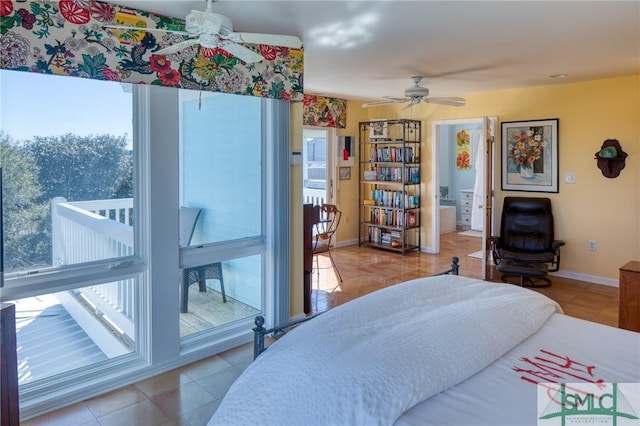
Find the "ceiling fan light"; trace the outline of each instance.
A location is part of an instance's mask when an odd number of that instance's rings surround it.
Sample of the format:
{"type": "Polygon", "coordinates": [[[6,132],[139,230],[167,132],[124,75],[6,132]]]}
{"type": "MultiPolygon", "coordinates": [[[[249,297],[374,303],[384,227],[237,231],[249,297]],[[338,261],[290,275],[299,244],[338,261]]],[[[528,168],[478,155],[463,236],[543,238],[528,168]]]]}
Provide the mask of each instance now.
{"type": "Polygon", "coordinates": [[[418,86],[414,86],[416,87],[411,87],[405,90],[404,95],[405,93],[405,97],[413,98],[414,97],[421,97],[428,96],[430,91],[426,88],[418,86]]]}
{"type": "Polygon", "coordinates": [[[219,43],[219,40],[217,36],[212,34],[201,34],[199,39],[199,43],[202,47],[209,48],[214,48],[218,47],[219,43]]]}

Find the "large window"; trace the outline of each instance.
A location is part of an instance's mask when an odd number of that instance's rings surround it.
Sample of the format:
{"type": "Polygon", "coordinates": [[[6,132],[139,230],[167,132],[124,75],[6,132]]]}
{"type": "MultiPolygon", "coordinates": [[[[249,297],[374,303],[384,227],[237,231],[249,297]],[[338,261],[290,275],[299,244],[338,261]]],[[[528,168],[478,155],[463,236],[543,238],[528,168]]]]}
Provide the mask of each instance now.
{"type": "Polygon", "coordinates": [[[2,211],[4,238],[4,285],[0,290],[0,301],[16,303],[21,415],[29,416],[98,394],[250,341],[253,318],[258,312],[266,316],[269,325],[289,318],[289,260],[288,103],[242,96],[201,94],[176,89],[0,70],[0,161],[3,168],[2,211]],[[180,206],[199,213],[189,230],[189,243],[182,243],[180,206]],[[193,282],[186,293],[185,280],[193,282]]]}

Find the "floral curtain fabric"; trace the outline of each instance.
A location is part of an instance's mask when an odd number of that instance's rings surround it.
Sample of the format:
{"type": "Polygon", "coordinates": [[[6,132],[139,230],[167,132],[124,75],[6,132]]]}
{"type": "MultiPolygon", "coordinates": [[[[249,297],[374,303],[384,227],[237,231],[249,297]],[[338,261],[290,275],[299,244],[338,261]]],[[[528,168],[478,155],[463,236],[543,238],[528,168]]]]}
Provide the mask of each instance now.
{"type": "Polygon", "coordinates": [[[347,101],[343,99],[318,96],[305,94],[303,102],[303,121],[304,125],[312,126],[325,127],[346,128],[347,101]]]}
{"type": "Polygon", "coordinates": [[[29,1],[1,0],[0,5],[0,67],[6,69],[145,84],[149,84],[297,101],[303,101],[303,51],[299,49],[262,45],[246,45],[262,55],[266,60],[248,65],[223,50],[202,48],[197,45],[169,55],[152,56],[152,52],[184,40],[183,36],[173,33],[104,29],[105,24],[126,25],[154,29],[183,30],[185,21],[92,0],[47,0],[29,1]]]}

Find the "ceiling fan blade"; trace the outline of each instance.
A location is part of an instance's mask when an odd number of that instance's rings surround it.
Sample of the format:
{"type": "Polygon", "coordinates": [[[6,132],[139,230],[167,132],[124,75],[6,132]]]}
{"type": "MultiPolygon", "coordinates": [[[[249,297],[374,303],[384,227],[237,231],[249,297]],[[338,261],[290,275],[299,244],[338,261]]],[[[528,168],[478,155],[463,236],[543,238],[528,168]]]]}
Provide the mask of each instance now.
{"type": "Polygon", "coordinates": [[[166,55],[170,54],[175,53],[181,50],[196,44],[198,44],[199,40],[198,38],[192,38],[166,47],[157,51],[152,53],[152,55],[166,55]]]}
{"type": "Polygon", "coordinates": [[[456,102],[466,102],[466,99],[461,97],[428,97],[427,99],[431,100],[435,99],[436,100],[444,100],[456,102]]]}
{"type": "Polygon", "coordinates": [[[386,105],[391,104],[396,102],[390,100],[386,100],[384,101],[377,101],[365,103],[364,102],[361,106],[367,108],[365,107],[370,107],[386,105]]]}
{"type": "Polygon", "coordinates": [[[402,108],[401,107],[401,111],[405,110],[412,107],[414,104],[414,102],[408,102],[408,104],[402,108]]]}
{"type": "Polygon", "coordinates": [[[251,63],[263,61],[264,57],[257,53],[245,47],[230,41],[226,40],[221,42],[218,47],[230,53],[241,60],[246,63],[251,63]]]}
{"type": "Polygon", "coordinates": [[[396,103],[404,103],[412,100],[409,98],[401,98],[386,96],[382,97],[386,100],[368,102],[361,105],[363,107],[370,107],[375,106],[386,105],[396,103]]]}
{"type": "Polygon", "coordinates": [[[155,32],[159,32],[176,34],[183,35],[191,35],[190,33],[182,31],[170,30],[164,29],[160,29],[141,27],[137,27],[122,25],[110,25],[108,24],[103,26],[104,29],[115,29],[125,31],[132,31],[155,32]]]}
{"type": "Polygon", "coordinates": [[[411,98],[405,97],[398,97],[384,96],[382,97],[386,99],[392,101],[396,103],[403,103],[411,100],[411,98]]]}
{"type": "Polygon", "coordinates": [[[424,102],[437,104],[460,107],[458,106],[464,106],[466,102],[464,98],[454,97],[442,97],[440,98],[436,97],[430,98],[424,98],[423,100],[424,102]]]}
{"type": "Polygon", "coordinates": [[[302,40],[296,36],[254,33],[247,33],[237,32],[229,34],[229,39],[238,42],[254,44],[260,44],[286,47],[298,49],[302,47],[302,40]],[[234,39],[237,35],[238,39],[234,39]]]}

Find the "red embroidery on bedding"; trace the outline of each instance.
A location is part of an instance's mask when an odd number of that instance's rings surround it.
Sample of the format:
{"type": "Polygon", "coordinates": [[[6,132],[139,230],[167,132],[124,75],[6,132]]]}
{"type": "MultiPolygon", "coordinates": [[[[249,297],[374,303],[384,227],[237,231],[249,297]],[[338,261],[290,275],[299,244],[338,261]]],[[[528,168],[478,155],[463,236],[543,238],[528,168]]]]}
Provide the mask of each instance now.
{"type": "Polygon", "coordinates": [[[540,350],[541,355],[537,355],[532,358],[526,357],[520,358],[525,367],[513,366],[514,371],[522,374],[520,378],[524,380],[535,384],[546,383],[586,382],[598,384],[600,388],[604,386],[604,381],[595,376],[595,366],[582,363],[573,359],[568,356],[559,355],[543,349],[540,350]]]}

